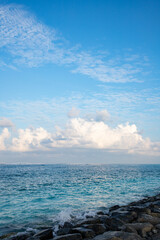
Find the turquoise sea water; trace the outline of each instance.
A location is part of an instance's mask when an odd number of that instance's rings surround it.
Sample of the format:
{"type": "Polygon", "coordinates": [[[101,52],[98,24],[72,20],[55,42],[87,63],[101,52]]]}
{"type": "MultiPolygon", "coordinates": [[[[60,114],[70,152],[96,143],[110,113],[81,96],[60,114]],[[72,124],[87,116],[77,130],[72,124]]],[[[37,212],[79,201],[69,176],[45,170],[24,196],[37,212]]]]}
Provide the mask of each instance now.
{"type": "Polygon", "coordinates": [[[115,204],[125,204],[140,199],[146,195],[150,196],[160,192],[160,165],[98,165],[94,166],[86,165],[14,165],[0,165],[0,235],[8,232],[25,230],[30,228],[35,229],[41,227],[46,224],[52,226],[58,222],[63,223],[64,221],[68,221],[74,218],[83,218],[87,215],[94,215],[97,210],[106,209],[115,204]]]}

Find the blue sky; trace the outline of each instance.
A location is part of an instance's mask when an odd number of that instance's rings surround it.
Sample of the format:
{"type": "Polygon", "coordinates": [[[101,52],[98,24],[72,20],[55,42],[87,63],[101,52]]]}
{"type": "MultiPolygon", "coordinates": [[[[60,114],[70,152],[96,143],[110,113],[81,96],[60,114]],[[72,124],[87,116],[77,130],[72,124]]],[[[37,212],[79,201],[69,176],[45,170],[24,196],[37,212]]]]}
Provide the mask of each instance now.
{"type": "MultiPolygon", "coordinates": [[[[78,1],[64,0],[44,1],[40,0],[28,1],[20,1],[0,1],[0,148],[1,162],[15,163],[15,156],[19,155],[18,161],[26,162],[27,154],[32,154],[31,163],[35,162],[39,153],[48,154],[46,162],[65,162],[64,157],[68,158],[68,162],[92,163],[87,156],[91,154],[101,158],[103,163],[121,162],[132,163],[154,162],[158,164],[160,153],[160,91],[159,74],[160,50],[159,46],[160,38],[160,31],[159,27],[160,19],[160,1],[126,1],[96,0],[78,1]],[[121,155],[122,162],[118,160],[121,155]],[[77,161],[77,151],[79,156],[77,161]],[[70,157],[66,157],[66,152],[70,157]]],[[[45,162],[42,157],[41,162],[45,162]]]]}

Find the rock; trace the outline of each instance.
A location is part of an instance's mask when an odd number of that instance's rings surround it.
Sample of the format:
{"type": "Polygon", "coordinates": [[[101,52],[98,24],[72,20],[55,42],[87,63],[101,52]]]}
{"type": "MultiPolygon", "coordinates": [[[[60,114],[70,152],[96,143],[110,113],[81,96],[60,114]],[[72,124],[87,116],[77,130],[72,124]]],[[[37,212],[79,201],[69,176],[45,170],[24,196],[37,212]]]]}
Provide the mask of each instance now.
{"type": "Polygon", "coordinates": [[[152,204],[159,206],[160,206],[160,200],[159,200],[152,202],[152,204]]]}
{"type": "Polygon", "coordinates": [[[133,211],[137,213],[137,215],[141,213],[145,213],[150,214],[151,213],[151,209],[149,208],[147,208],[143,206],[133,206],[128,208],[129,211],[133,211]]]}
{"type": "Polygon", "coordinates": [[[8,233],[0,236],[0,240],[5,239],[7,239],[12,236],[16,234],[15,232],[10,232],[12,233],[8,233]]]}
{"type": "Polygon", "coordinates": [[[143,222],[141,223],[146,222],[148,222],[154,225],[159,224],[160,222],[160,218],[154,217],[150,215],[146,214],[142,214],[138,219],[138,222],[143,222]]]}
{"type": "Polygon", "coordinates": [[[153,234],[156,234],[158,232],[157,229],[152,229],[153,234]]]}
{"type": "Polygon", "coordinates": [[[150,204],[149,206],[151,209],[153,213],[153,209],[157,209],[159,212],[160,206],[160,201],[156,201],[151,203],[150,204]]]}
{"type": "Polygon", "coordinates": [[[160,230],[160,224],[157,224],[155,227],[160,230]]]}
{"type": "Polygon", "coordinates": [[[56,233],[58,236],[63,235],[69,234],[71,230],[70,228],[63,228],[59,229],[56,233]]]}
{"type": "Polygon", "coordinates": [[[143,208],[143,212],[147,214],[151,214],[151,209],[149,208],[143,208]]]}
{"type": "Polygon", "coordinates": [[[151,216],[160,218],[160,213],[155,212],[157,213],[154,212],[149,214],[150,216],[151,214],[151,216]]]}
{"type": "Polygon", "coordinates": [[[137,218],[137,213],[134,211],[115,211],[112,213],[112,217],[116,218],[115,217],[120,220],[126,223],[130,223],[131,222],[137,218]]]}
{"type": "Polygon", "coordinates": [[[137,209],[138,210],[137,213],[138,214],[143,213],[147,214],[151,214],[151,209],[146,207],[141,207],[143,208],[139,208],[139,210],[137,209]]]}
{"type": "Polygon", "coordinates": [[[152,208],[152,213],[160,213],[160,207],[159,207],[155,206],[157,207],[152,208]]]}
{"type": "Polygon", "coordinates": [[[108,218],[110,219],[106,220],[106,223],[109,229],[113,231],[121,230],[121,228],[125,223],[121,220],[117,218],[108,218]]]}
{"type": "Polygon", "coordinates": [[[142,238],[138,235],[134,233],[130,233],[119,231],[107,231],[109,232],[105,232],[104,234],[96,236],[93,240],[142,240],[142,238]]]}
{"type": "Polygon", "coordinates": [[[34,235],[33,238],[37,238],[41,240],[47,240],[53,238],[53,230],[51,229],[48,229],[41,231],[34,235]]]}
{"type": "Polygon", "coordinates": [[[155,240],[160,240],[160,233],[156,233],[158,234],[152,235],[152,238],[150,239],[155,240]]]}
{"type": "Polygon", "coordinates": [[[55,233],[58,235],[65,235],[70,233],[71,229],[73,226],[74,225],[68,222],[65,222],[63,226],[64,227],[62,227],[55,233]]]}
{"type": "Polygon", "coordinates": [[[155,196],[155,200],[160,200],[160,194],[156,195],[158,196],[155,196]]]}
{"type": "Polygon", "coordinates": [[[98,215],[104,215],[106,214],[102,211],[98,211],[97,214],[98,215]]]}
{"type": "Polygon", "coordinates": [[[82,221],[80,221],[74,226],[76,227],[80,227],[85,224],[94,224],[101,223],[101,218],[100,217],[97,217],[93,218],[89,218],[82,221]]]}
{"type": "Polygon", "coordinates": [[[17,234],[6,239],[11,240],[25,240],[29,238],[30,236],[30,234],[25,232],[21,232],[17,234]]]}
{"type": "Polygon", "coordinates": [[[115,205],[111,207],[110,206],[109,212],[111,212],[111,211],[119,209],[121,207],[119,205],[115,205]]]}
{"type": "Polygon", "coordinates": [[[87,229],[83,227],[78,227],[80,228],[74,228],[71,230],[73,234],[74,233],[80,233],[81,234],[83,238],[93,238],[95,235],[94,231],[91,229],[87,229]]]}
{"type": "Polygon", "coordinates": [[[125,224],[126,229],[126,231],[128,227],[130,230],[134,229],[133,233],[134,231],[134,233],[138,232],[138,235],[139,233],[142,237],[146,237],[147,235],[146,233],[150,232],[153,228],[153,225],[149,223],[132,223],[128,224],[125,224]]]}
{"type": "Polygon", "coordinates": [[[149,231],[148,236],[152,236],[153,234],[154,233],[150,232],[149,231]]]}
{"type": "Polygon", "coordinates": [[[84,225],[85,228],[92,229],[96,234],[96,235],[104,233],[106,230],[106,228],[104,224],[89,224],[87,225],[88,224],[84,225]]]}
{"type": "Polygon", "coordinates": [[[58,236],[53,239],[55,240],[82,240],[82,238],[81,234],[77,233],[73,234],[69,234],[61,236],[58,236]]]}
{"type": "Polygon", "coordinates": [[[36,238],[32,236],[32,237],[27,238],[27,240],[41,240],[38,238],[36,238]]]}
{"type": "Polygon", "coordinates": [[[135,230],[136,229],[131,226],[123,226],[122,229],[123,231],[137,234],[139,233],[135,230]]]}
{"type": "Polygon", "coordinates": [[[65,222],[63,226],[65,228],[72,228],[73,226],[73,224],[69,222],[65,222]]]}
{"type": "Polygon", "coordinates": [[[99,223],[95,223],[98,224],[102,224],[100,223],[104,224],[107,224],[108,220],[109,219],[111,218],[107,215],[99,215],[99,221],[100,219],[99,223]]]}

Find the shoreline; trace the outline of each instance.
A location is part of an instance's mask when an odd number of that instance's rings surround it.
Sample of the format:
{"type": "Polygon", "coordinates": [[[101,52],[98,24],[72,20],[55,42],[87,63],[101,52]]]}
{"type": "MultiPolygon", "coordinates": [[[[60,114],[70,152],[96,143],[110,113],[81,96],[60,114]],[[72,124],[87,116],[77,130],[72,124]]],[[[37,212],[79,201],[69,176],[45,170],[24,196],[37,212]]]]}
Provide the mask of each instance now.
{"type": "Polygon", "coordinates": [[[36,233],[32,231],[15,233],[11,233],[1,236],[0,239],[9,240],[52,240],[50,239],[59,240],[80,240],[84,239],[103,240],[140,240],[144,239],[153,240],[160,240],[160,194],[149,197],[144,198],[140,200],[122,206],[116,205],[113,206],[108,209],[108,213],[105,211],[97,211],[97,214],[93,217],[86,216],[85,220],[79,220],[71,222],[65,222],[63,226],[59,226],[55,228],[49,226],[36,232],[36,233]]]}

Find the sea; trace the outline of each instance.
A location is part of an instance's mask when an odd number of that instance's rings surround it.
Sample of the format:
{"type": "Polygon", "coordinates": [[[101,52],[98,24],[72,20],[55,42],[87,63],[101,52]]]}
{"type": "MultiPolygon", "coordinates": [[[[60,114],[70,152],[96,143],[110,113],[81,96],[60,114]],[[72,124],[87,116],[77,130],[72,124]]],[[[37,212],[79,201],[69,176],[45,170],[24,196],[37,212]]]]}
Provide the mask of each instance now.
{"type": "Polygon", "coordinates": [[[0,165],[0,236],[7,233],[26,231],[35,231],[50,226],[56,229],[58,225],[62,225],[67,221],[74,221],[95,215],[97,211],[108,211],[108,208],[116,204],[121,205],[144,198],[142,197],[151,196],[160,193],[160,165],[65,165],[62,164],[58,165],[0,165]]]}

